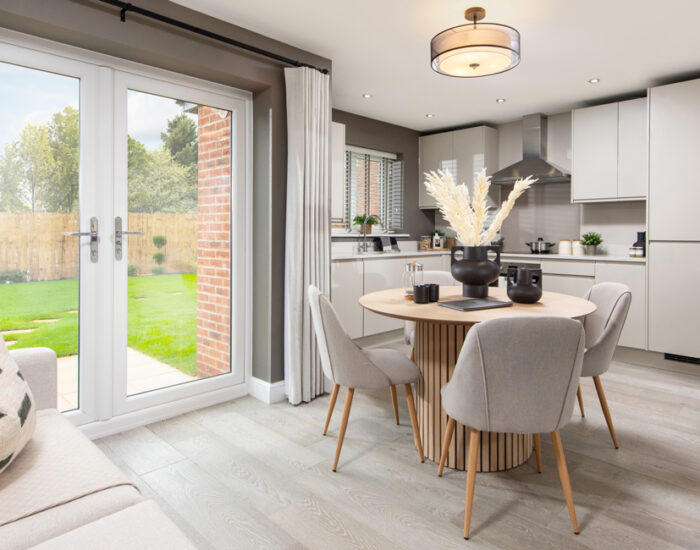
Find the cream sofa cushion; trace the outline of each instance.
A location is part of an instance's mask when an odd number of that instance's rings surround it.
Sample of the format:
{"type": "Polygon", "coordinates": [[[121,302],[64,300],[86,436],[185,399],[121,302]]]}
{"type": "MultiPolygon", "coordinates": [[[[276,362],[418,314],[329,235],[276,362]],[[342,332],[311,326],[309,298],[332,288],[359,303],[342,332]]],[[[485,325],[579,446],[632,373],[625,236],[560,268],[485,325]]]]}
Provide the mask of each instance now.
{"type": "Polygon", "coordinates": [[[10,466],[33,436],[36,422],[36,409],[33,396],[29,386],[22,375],[16,363],[10,355],[5,343],[0,335],[0,474],[10,466]]]}

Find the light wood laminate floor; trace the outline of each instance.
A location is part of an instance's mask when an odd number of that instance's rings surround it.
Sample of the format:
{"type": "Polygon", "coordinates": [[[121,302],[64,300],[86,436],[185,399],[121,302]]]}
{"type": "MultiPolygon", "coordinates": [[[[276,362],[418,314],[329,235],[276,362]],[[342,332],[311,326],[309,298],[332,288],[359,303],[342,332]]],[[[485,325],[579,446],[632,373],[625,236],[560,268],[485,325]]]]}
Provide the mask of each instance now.
{"type": "Polygon", "coordinates": [[[543,474],[536,474],[535,459],[512,471],[477,475],[471,539],[462,540],[465,473],[447,470],[443,478],[437,478],[437,464],[417,460],[403,389],[399,389],[401,425],[396,427],[389,392],[356,392],[337,474],[331,468],[344,395],[342,390],[327,437],[321,435],[329,396],[295,408],[283,402],[269,406],[248,397],[98,440],[97,444],[140,487],[145,497],[154,499],[200,549],[275,548],[345,549],[438,548],[493,549],[700,549],[700,366],[658,361],[656,365],[639,365],[641,354],[619,354],[609,373],[602,377],[621,448],[614,450],[591,379],[582,380],[586,419],[575,409],[571,422],[561,433],[569,468],[581,535],[572,534],[549,436],[542,437],[543,474]]]}

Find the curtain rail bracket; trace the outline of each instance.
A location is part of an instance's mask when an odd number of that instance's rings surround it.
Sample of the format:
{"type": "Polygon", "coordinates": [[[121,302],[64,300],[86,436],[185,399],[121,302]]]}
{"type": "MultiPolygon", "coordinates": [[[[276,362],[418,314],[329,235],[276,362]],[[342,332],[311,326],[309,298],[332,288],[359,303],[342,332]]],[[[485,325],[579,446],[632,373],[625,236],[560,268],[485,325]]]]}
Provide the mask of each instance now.
{"type": "Polygon", "coordinates": [[[132,8],[132,4],[129,3],[123,7],[120,11],[120,18],[121,22],[126,22],[126,12],[130,10],[132,8]]]}

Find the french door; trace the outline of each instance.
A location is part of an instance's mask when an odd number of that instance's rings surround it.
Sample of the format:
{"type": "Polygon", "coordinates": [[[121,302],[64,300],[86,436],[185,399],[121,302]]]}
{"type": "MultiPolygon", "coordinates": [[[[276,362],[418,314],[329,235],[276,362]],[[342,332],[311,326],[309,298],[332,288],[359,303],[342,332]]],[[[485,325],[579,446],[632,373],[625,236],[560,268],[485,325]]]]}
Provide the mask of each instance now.
{"type": "Polygon", "coordinates": [[[0,119],[0,240],[0,302],[10,305],[0,312],[0,332],[11,350],[46,345],[59,355],[57,405],[77,424],[119,423],[119,418],[158,418],[241,393],[248,359],[249,267],[249,96],[243,92],[103,57],[95,60],[58,55],[15,43],[0,42],[0,119]]]}

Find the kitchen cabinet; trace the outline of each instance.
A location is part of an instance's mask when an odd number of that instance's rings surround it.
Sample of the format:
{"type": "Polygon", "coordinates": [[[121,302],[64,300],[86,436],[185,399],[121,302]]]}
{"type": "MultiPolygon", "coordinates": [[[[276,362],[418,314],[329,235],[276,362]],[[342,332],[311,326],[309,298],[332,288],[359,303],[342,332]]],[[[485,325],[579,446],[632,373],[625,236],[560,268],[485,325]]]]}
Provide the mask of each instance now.
{"type": "Polygon", "coordinates": [[[648,137],[647,126],[647,98],[638,99],[574,110],[572,117],[572,202],[589,202],[627,200],[640,200],[646,198],[647,178],[646,174],[648,137]]]}
{"type": "Polygon", "coordinates": [[[543,273],[543,290],[551,292],[555,292],[574,296],[583,297],[588,290],[593,286],[595,280],[591,277],[585,277],[560,274],[547,274],[543,273]]]}
{"type": "MultiPolygon", "coordinates": [[[[457,183],[466,183],[471,186],[475,173],[487,168],[487,175],[498,170],[498,132],[494,128],[481,126],[419,137],[419,208],[426,209],[437,209],[436,201],[427,193],[423,184],[426,172],[441,170],[450,172],[457,183]]],[[[497,193],[495,186],[491,191],[497,193]]]]}
{"type": "Polygon", "coordinates": [[[649,278],[649,350],[691,357],[700,358],[700,339],[697,334],[700,324],[700,294],[696,291],[700,278],[700,242],[651,242],[648,249],[649,278]]]}
{"type": "Polygon", "coordinates": [[[435,200],[427,191],[424,185],[425,177],[425,173],[440,170],[449,170],[454,176],[456,172],[456,162],[453,155],[453,132],[446,132],[425,136],[419,137],[419,208],[424,209],[433,209],[437,208],[437,204],[435,200]]]}
{"type": "Polygon", "coordinates": [[[358,338],[363,336],[363,308],[359,305],[359,300],[363,294],[364,262],[361,260],[350,260],[346,261],[335,261],[331,263],[331,301],[346,331],[351,338],[358,338]]]}
{"type": "Polygon", "coordinates": [[[332,126],[331,155],[331,218],[334,223],[342,223],[345,213],[345,125],[333,121],[332,126]]]}
{"type": "Polygon", "coordinates": [[[632,297],[629,311],[618,345],[640,349],[647,349],[647,319],[646,266],[642,264],[597,262],[595,266],[595,283],[610,282],[617,282],[627,285],[630,289],[632,297]]]}
{"type": "MultiPolygon", "coordinates": [[[[405,264],[412,258],[384,258],[364,260],[364,294],[402,286],[402,276],[405,264]]],[[[404,324],[402,320],[387,317],[364,310],[364,329],[363,334],[366,336],[403,328],[404,324]]],[[[421,259],[417,260],[422,263],[421,259]]]]}
{"type": "Polygon", "coordinates": [[[700,201],[700,174],[695,168],[700,146],[700,80],[693,80],[650,89],[649,126],[649,199],[648,208],[649,224],[648,229],[650,241],[700,241],[700,217],[697,212],[700,201]]]}

